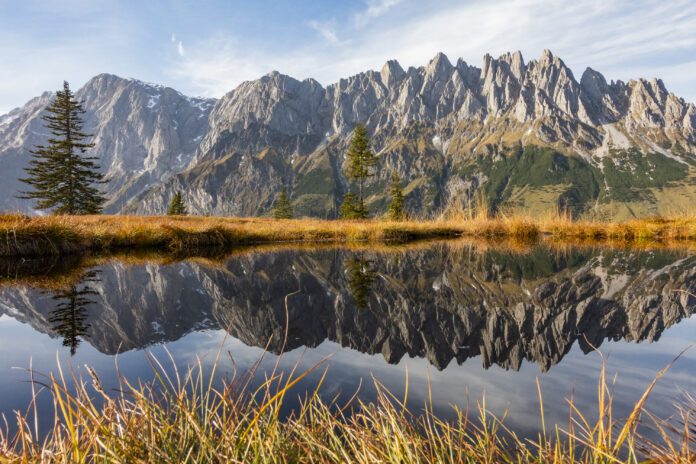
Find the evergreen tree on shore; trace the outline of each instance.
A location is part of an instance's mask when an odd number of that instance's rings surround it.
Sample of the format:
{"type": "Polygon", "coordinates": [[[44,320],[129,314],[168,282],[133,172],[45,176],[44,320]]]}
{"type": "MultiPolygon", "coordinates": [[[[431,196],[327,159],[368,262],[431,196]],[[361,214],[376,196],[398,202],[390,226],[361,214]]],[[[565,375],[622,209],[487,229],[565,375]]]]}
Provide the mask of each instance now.
{"type": "Polygon", "coordinates": [[[26,170],[28,176],[19,180],[30,186],[32,190],[20,192],[19,198],[36,200],[35,207],[39,209],[53,209],[54,214],[65,214],[74,215],[99,213],[105,200],[102,194],[94,185],[105,182],[94,161],[98,158],[85,154],[95,144],[83,142],[92,135],[82,132],[82,122],[81,115],[85,112],[80,101],[76,100],[66,81],[62,91],[57,91],[55,98],[46,109],[47,114],[42,117],[51,133],[47,145],[38,145],[31,151],[32,157],[26,170]]]}
{"type": "Polygon", "coordinates": [[[404,197],[401,185],[401,180],[396,170],[395,170],[392,177],[393,181],[390,190],[391,202],[388,206],[389,218],[396,220],[404,219],[404,197]]]}
{"type": "Polygon", "coordinates": [[[340,214],[343,219],[359,219],[367,217],[367,213],[365,212],[364,207],[360,202],[358,197],[355,193],[349,192],[344,195],[344,199],[341,205],[339,210],[340,214]]]}
{"type": "MultiPolygon", "coordinates": [[[[368,177],[374,176],[370,169],[376,165],[378,160],[376,156],[369,148],[369,139],[367,135],[367,128],[361,123],[356,126],[346,157],[348,161],[347,174],[352,181],[357,181],[359,190],[352,215],[356,218],[365,218],[370,214],[364,203],[363,190],[364,183],[368,177]]],[[[343,205],[348,206],[345,200],[343,205]]]]}
{"type": "Polygon", "coordinates": [[[178,215],[183,216],[187,215],[187,211],[183,202],[181,191],[177,190],[172,199],[168,208],[167,215],[178,215]]]}
{"type": "Polygon", "coordinates": [[[277,198],[275,206],[274,205],[273,215],[275,219],[291,219],[293,216],[293,212],[291,204],[285,188],[282,188],[277,198]]]}

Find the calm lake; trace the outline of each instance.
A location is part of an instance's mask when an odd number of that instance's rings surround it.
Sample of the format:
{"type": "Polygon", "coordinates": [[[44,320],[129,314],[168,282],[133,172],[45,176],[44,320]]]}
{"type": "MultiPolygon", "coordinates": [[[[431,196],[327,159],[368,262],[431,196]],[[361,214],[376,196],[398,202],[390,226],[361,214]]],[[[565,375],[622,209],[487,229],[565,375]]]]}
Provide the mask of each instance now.
{"type": "MultiPolygon", "coordinates": [[[[567,424],[571,392],[580,410],[593,415],[601,360],[593,345],[607,355],[607,376],[616,376],[615,412],[625,416],[657,373],[696,338],[696,299],[685,292],[696,293],[696,256],[693,252],[538,245],[528,248],[485,245],[457,241],[355,249],[341,247],[248,249],[220,258],[188,258],[181,261],[127,257],[116,259],[59,258],[46,260],[5,260],[0,263],[0,411],[11,421],[14,410],[26,410],[32,394],[25,367],[46,374],[57,371],[57,361],[86,377],[85,364],[99,372],[107,390],[118,388],[115,363],[124,377],[149,381],[154,377],[144,351],[152,352],[167,369],[173,369],[167,350],[180,370],[199,359],[206,366],[211,366],[222,343],[221,374],[248,369],[268,348],[259,370],[272,370],[283,344],[286,324],[285,298],[288,293],[288,343],[279,365],[287,370],[299,361],[301,372],[331,354],[320,394],[348,400],[356,391],[365,402],[375,398],[373,377],[401,398],[408,371],[408,402],[413,411],[421,411],[428,396],[429,375],[435,411],[445,417],[452,414],[452,405],[472,407],[485,396],[486,406],[500,416],[509,408],[507,426],[530,436],[540,429],[537,377],[542,388],[547,423],[567,424]]],[[[659,380],[647,408],[664,418],[685,392],[696,392],[696,350],[690,350],[659,380]]],[[[297,385],[286,403],[286,412],[296,406],[295,398],[314,386],[324,373],[320,368],[297,385]]],[[[38,395],[43,430],[51,425],[52,407],[47,391],[38,395]]]]}

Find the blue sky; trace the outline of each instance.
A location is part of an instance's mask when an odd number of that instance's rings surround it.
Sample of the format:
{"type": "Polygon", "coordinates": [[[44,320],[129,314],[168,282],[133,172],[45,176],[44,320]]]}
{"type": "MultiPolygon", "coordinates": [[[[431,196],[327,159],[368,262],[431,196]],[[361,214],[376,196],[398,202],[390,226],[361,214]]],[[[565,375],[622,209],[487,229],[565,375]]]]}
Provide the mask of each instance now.
{"type": "Polygon", "coordinates": [[[696,95],[696,0],[516,0],[462,1],[440,0],[273,1],[109,0],[0,0],[0,115],[46,90],[56,90],[66,78],[75,89],[102,71],[168,85],[188,94],[219,97],[242,82],[275,70],[300,78],[313,77],[324,85],[367,69],[379,69],[387,59],[398,59],[403,67],[424,65],[439,51],[445,52],[452,62],[461,57],[479,67],[485,52],[497,56],[507,51],[521,50],[526,61],[538,58],[545,47],[550,49],[570,66],[578,79],[587,65],[603,73],[608,80],[661,76],[668,89],[694,103],[696,95]]]}

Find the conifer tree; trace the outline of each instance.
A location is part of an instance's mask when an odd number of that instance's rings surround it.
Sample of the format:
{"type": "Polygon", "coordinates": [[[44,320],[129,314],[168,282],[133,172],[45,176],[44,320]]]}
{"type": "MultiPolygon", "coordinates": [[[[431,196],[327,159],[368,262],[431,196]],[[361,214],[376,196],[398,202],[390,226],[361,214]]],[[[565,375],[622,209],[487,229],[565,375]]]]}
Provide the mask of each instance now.
{"type": "Polygon", "coordinates": [[[187,215],[187,212],[183,202],[181,191],[177,190],[172,199],[170,203],[167,215],[178,215],[182,216],[187,215]]]}
{"type": "Polygon", "coordinates": [[[19,198],[36,200],[35,207],[39,209],[53,209],[54,214],[95,214],[100,212],[105,199],[102,194],[94,185],[105,182],[94,161],[98,158],[85,154],[95,144],[83,142],[92,135],[82,132],[82,120],[81,115],[85,112],[80,101],[76,100],[66,81],[62,90],[56,92],[56,97],[46,109],[47,114],[42,117],[51,134],[47,145],[38,145],[31,151],[32,157],[26,170],[28,177],[19,180],[29,185],[33,190],[20,192],[19,198]]]}
{"type": "Polygon", "coordinates": [[[365,206],[363,194],[363,186],[366,179],[375,175],[369,169],[377,165],[377,156],[369,149],[369,140],[365,126],[361,123],[356,126],[347,154],[348,165],[347,170],[347,174],[352,181],[357,181],[359,189],[357,199],[357,203],[358,207],[354,213],[358,218],[364,218],[368,216],[369,212],[365,206]]]}
{"type": "Polygon", "coordinates": [[[291,219],[293,216],[293,212],[291,204],[285,188],[282,188],[277,198],[273,213],[275,219],[291,219]]]}
{"type": "Polygon", "coordinates": [[[358,196],[355,193],[349,192],[345,194],[343,202],[340,207],[339,211],[342,218],[347,219],[358,219],[366,217],[367,215],[363,207],[360,203],[358,196]]]}
{"type": "Polygon", "coordinates": [[[395,170],[392,177],[393,181],[390,190],[391,203],[388,206],[389,218],[396,220],[400,220],[404,218],[404,209],[403,205],[404,201],[404,197],[401,185],[401,180],[396,170],[395,170]]]}

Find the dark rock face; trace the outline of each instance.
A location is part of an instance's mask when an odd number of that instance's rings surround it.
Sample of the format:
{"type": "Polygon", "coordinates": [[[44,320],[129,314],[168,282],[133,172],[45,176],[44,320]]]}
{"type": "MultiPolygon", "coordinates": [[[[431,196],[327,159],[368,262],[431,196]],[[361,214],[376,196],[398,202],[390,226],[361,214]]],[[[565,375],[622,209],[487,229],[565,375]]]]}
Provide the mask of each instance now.
{"type": "MultiPolygon", "coordinates": [[[[519,369],[525,359],[545,370],[560,362],[576,341],[586,353],[606,340],[655,341],[665,329],[694,313],[696,299],[686,292],[696,293],[696,257],[660,251],[575,250],[558,254],[541,247],[525,255],[437,247],[395,254],[363,253],[339,250],[252,253],[234,258],[219,267],[203,265],[192,261],[168,265],[127,266],[116,262],[99,267],[95,277],[74,287],[78,291],[88,288],[94,291],[82,315],[85,322],[83,339],[103,353],[140,349],[151,344],[178,339],[189,331],[230,328],[232,335],[250,346],[266,347],[277,353],[282,347],[285,325],[284,296],[300,290],[288,299],[289,329],[286,349],[316,346],[327,339],[368,354],[381,353],[388,362],[397,362],[405,355],[427,358],[438,369],[479,355],[485,368],[495,364],[508,369],[519,369]]],[[[56,305],[55,292],[46,294],[24,286],[6,287],[0,293],[1,311],[53,336],[67,337],[50,321],[56,305]]]]}

